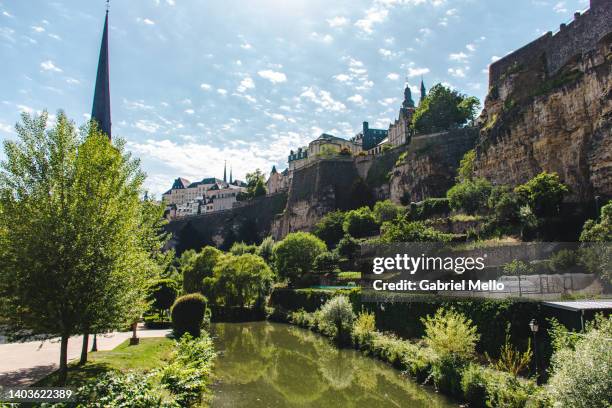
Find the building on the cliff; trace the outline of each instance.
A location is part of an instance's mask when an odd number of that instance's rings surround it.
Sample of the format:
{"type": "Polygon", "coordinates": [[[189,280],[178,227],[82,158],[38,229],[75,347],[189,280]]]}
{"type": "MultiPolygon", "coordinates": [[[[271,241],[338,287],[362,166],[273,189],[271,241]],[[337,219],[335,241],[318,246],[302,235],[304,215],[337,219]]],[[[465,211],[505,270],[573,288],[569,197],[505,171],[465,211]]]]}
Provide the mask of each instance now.
{"type": "Polygon", "coordinates": [[[344,154],[351,155],[356,154],[362,151],[362,146],[360,141],[354,138],[350,140],[323,133],[316,139],[310,142],[307,147],[300,147],[295,153],[292,149],[288,157],[288,168],[289,172],[299,169],[316,160],[335,154],[344,154]]]}
{"type": "Polygon", "coordinates": [[[362,124],[362,131],[355,136],[352,140],[357,144],[361,145],[363,151],[368,151],[374,148],[381,143],[387,138],[388,134],[388,130],[370,128],[368,122],[364,121],[362,124]]]}
{"type": "Polygon", "coordinates": [[[230,180],[228,183],[226,169],[224,169],[224,180],[213,178],[205,178],[200,181],[191,183],[185,178],[177,178],[174,182],[171,188],[162,195],[162,199],[166,206],[166,215],[170,218],[197,215],[202,214],[234,208],[233,207],[236,202],[238,194],[246,191],[246,184],[239,180],[234,180],[230,171],[230,180]]]}
{"type": "Polygon", "coordinates": [[[273,194],[277,193],[281,191],[285,191],[289,189],[290,182],[289,171],[290,170],[286,169],[282,172],[278,172],[275,165],[273,166],[269,177],[266,183],[267,194],[273,194]]]}
{"type": "MultiPolygon", "coordinates": [[[[404,92],[404,99],[401,106],[398,117],[389,127],[388,134],[388,143],[393,147],[404,145],[408,143],[412,134],[410,125],[415,108],[414,102],[412,98],[410,87],[407,83],[404,92]]],[[[424,86],[421,80],[421,84],[422,94],[424,91],[424,86]]]]}

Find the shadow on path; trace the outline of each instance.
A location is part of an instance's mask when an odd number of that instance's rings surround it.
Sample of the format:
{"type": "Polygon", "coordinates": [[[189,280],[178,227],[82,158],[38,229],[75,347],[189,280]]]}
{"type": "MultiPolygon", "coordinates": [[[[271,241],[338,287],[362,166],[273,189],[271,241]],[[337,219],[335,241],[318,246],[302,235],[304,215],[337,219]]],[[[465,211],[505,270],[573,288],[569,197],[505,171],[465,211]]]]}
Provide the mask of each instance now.
{"type": "Polygon", "coordinates": [[[33,380],[38,380],[57,370],[57,364],[50,364],[48,365],[41,365],[0,374],[0,386],[9,387],[25,387],[31,385],[33,380]]]}

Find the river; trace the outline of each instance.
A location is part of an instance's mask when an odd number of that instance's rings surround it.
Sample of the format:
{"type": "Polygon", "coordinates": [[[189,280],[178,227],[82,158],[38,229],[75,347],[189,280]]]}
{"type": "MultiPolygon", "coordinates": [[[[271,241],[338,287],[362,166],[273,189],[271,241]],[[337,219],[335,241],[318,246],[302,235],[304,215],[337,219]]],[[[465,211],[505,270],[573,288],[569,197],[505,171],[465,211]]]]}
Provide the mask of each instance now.
{"type": "Polygon", "coordinates": [[[354,350],[335,348],[327,338],[301,328],[284,324],[265,322],[245,323],[219,323],[213,325],[212,330],[216,348],[219,354],[215,367],[217,380],[213,388],[214,395],[212,406],[217,408],[256,407],[384,407],[437,408],[458,407],[447,399],[428,388],[420,386],[383,362],[365,356],[354,350]]]}

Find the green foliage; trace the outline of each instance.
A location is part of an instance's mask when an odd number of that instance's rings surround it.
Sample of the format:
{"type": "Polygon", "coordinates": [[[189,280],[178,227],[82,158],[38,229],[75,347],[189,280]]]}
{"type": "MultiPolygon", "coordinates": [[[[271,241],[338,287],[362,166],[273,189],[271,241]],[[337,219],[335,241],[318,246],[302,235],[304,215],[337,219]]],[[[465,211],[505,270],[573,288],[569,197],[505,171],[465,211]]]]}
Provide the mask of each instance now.
{"type": "Polygon", "coordinates": [[[377,201],[373,209],[373,213],[375,220],[378,224],[382,224],[383,222],[390,221],[394,220],[403,213],[403,208],[395,204],[389,200],[382,201],[377,201]]]}
{"type": "MultiPolygon", "coordinates": [[[[0,166],[0,256],[0,292],[2,317],[7,333],[62,337],[64,348],[69,335],[85,332],[118,329],[136,320],[147,308],[146,300],[148,281],[162,272],[156,255],[161,252],[165,239],[159,230],[160,222],[154,213],[162,208],[140,200],[144,176],[137,160],[132,159],[121,140],[111,141],[93,126],[83,126],[80,136],[64,113],[60,111],[53,129],[47,129],[47,113],[34,117],[24,114],[17,129],[17,140],[5,140],[4,145],[6,158],[0,166]]],[[[66,362],[63,358],[60,363],[61,373],[66,373],[66,362]]]]}
{"type": "Polygon", "coordinates": [[[341,343],[345,342],[349,339],[355,317],[352,305],[348,297],[343,295],[334,297],[324,304],[320,310],[321,326],[321,331],[334,338],[341,343]]]}
{"type": "Polygon", "coordinates": [[[148,299],[154,309],[161,310],[166,310],[170,308],[178,295],[178,290],[176,282],[170,279],[159,279],[151,282],[149,288],[149,294],[148,299]]]}
{"type": "Polygon", "coordinates": [[[204,332],[199,338],[194,339],[188,333],[181,337],[177,343],[171,363],[161,371],[161,384],[171,392],[179,406],[183,407],[198,406],[205,404],[210,400],[211,394],[209,387],[212,383],[212,370],[216,355],[213,343],[208,333],[204,332]]]}
{"type": "Polygon", "coordinates": [[[528,263],[524,261],[517,259],[513,259],[511,262],[504,264],[502,268],[504,273],[515,276],[526,275],[533,273],[533,267],[528,263]]]}
{"type": "Polygon", "coordinates": [[[399,218],[393,222],[385,222],[381,228],[381,235],[380,239],[382,243],[405,242],[448,242],[452,239],[452,235],[440,232],[431,227],[427,227],[423,222],[417,221],[408,221],[404,218],[399,218]]]}
{"type": "Polygon", "coordinates": [[[321,274],[325,274],[332,273],[337,271],[339,267],[340,257],[336,252],[331,252],[327,251],[320,254],[315,258],[313,265],[313,269],[315,273],[321,274]]]}
{"type": "Polygon", "coordinates": [[[485,407],[487,395],[487,374],[482,366],[470,362],[464,369],[461,379],[461,391],[462,389],[464,399],[468,402],[470,407],[485,407]]]}
{"type": "Polygon", "coordinates": [[[494,186],[486,204],[492,213],[494,220],[500,225],[514,224],[518,223],[520,219],[520,201],[518,196],[506,185],[499,186],[494,186]]]}
{"type": "Polygon", "coordinates": [[[246,174],[246,178],[247,190],[244,199],[249,199],[266,195],[265,179],[264,175],[260,169],[256,169],[254,172],[246,174]]]}
{"type": "Polygon", "coordinates": [[[585,223],[580,236],[580,242],[612,242],[612,202],[610,202],[601,208],[601,214],[599,223],[594,220],[587,220],[585,223]]]}
{"type": "Polygon", "coordinates": [[[480,337],[477,330],[470,319],[452,309],[439,308],[434,315],[421,319],[425,327],[425,333],[424,342],[429,347],[440,357],[448,355],[454,356],[464,359],[468,359],[474,356],[476,345],[480,337]]]}
{"type": "Polygon", "coordinates": [[[315,225],[314,234],[325,242],[328,248],[335,248],[344,235],[343,226],[345,215],[342,211],[333,211],[324,215],[324,217],[315,225]]]}
{"type": "Polygon", "coordinates": [[[213,276],[213,270],[217,263],[220,257],[223,253],[214,247],[210,246],[206,246],[198,253],[194,254],[186,252],[181,258],[181,268],[183,275],[183,289],[185,293],[194,293],[198,292],[203,293],[204,288],[203,284],[204,278],[213,276]],[[185,264],[183,267],[183,257],[185,264]]]}
{"type": "Polygon", "coordinates": [[[336,248],[336,250],[341,257],[345,257],[349,259],[353,259],[360,247],[359,241],[354,238],[350,235],[346,234],[339,242],[336,248]]]}
{"type": "Polygon", "coordinates": [[[361,207],[361,208],[347,212],[344,219],[343,228],[344,232],[356,238],[359,238],[374,235],[378,232],[379,227],[374,214],[369,207],[361,207]]]}
{"type": "Polygon", "coordinates": [[[535,215],[539,217],[546,216],[553,216],[559,214],[559,208],[565,194],[569,192],[568,187],[561,183],[557,174],[553,173],[542,172],[524,184],[517,186],[514,190],[519,196],[532,210],[535,215]]]}
{"type": "Polygon", "coordinates": [[[450,206],[448,198],[428,198],[418,203],[413,203],[410,205],[409,218],[411,220],[422,220],[436,216],[442,216],[450,213],[450,206]]]}
{"type": "Polygon", "coordinates": [[[551,362],[552,374],[549,380],[549,389],[556,406],[564,406],[580,408],[588,408],[609,407],[612,400],[612,349],[609,342],[612,337],[612,316],[605,317],[599,316],[593,325],[588,328],[585,334],[574,342],[573,347],[568,345],[560,348],[554,354],[551,362]]]}
{"type": "Polygon", "coordinates": [[[474,149],[473,149],[466,152],[460,162],[457,172],[456,181],[461,182],[468,180],[472,180],[474,173],[474,165],[476,157],[476,153],[474,149]]]}
{"type": "Polygon", "coordinates": [[[486,352],[485,355],[490,365],[500,371],[508,372],[509,373],[516,377],[517,376],[528,368],[532,357],[531,343],[529,342],[526,351],[522,352],[513,346],[510,341],[510,334],[507,332],[505,341],[500,351],[500,357],[496,360],[492,359],[486,352]]]}
{"type": "Polygon", "coordinates": [[[486,179],[480,178],[463,181],[455,185],[447,192],[447,196],[450,205],[453,210],[463,210],[469,214],[473,214],[484,209],[492,189],[491,185],[486,179]]]}
{"type": "Polygon", "coordinates": [[[437,84],[432,87],[427,95],[420,103],[413,116],[411,125],[417,133],[432,133],[442,131],[463,125],[469,120],[473,121],[475,116],[481,105],[476,97],[468,97],[441,84],[437,84]]]}
{"type": "Polygon", "coordinates": [[[265,260],[267,264],[271,264],[272,260],[274,244],[274,240],[271,236],[267,236],[261,243],[257,249],[256,254],[265,260]]]}
{"type": "Polygon", "coordinates": [[[237,256],[245,254],[254,254],[258,251],[258,246],[253,244],[247,244],[243,242],[235,242],[230,249],[230,253],[237,256]]]}
{"type": "Polygon", "coordinates": [[[275,268],[279,276],[286,279],[293,285],[305,275],[312,272],[314,260],[319,255],[327,250],[325,243],[315,236],[309,233],[301,232],[289,233],[284,239],[276,244],[273,251],[275,268]]]}
{"type": "Polygon", "coordinates": [[[201,328],[203,321],[206,308],[206,298],[200,294],[193,293],[179,297],[175,302],[171,310],[171,315],[174,333],[177,338],[182,337],[185,333],[189,333],[192,337],[199,337],[201,332],[201,328]]]}
{"type": "Polygon", "coordinates": [[[214,269],[213,276],[205,281],[211,302],[217,305],[228,307],[234,306],[263,308],[265,299],[270,292],[274,278],[274,273],[261,257],[251,254],[245,254],[238,256],[228,254],[221,257],[214,269]]]}
{"type": "Polygon", "coordinates": [[[373,340],[376,330],[375,317],[374,313],[369,312],[363,309],[358,315],[353,325],[352,332],[352,339],[354,344],[358,347],[362,348],[369,347],[373,340]]]}

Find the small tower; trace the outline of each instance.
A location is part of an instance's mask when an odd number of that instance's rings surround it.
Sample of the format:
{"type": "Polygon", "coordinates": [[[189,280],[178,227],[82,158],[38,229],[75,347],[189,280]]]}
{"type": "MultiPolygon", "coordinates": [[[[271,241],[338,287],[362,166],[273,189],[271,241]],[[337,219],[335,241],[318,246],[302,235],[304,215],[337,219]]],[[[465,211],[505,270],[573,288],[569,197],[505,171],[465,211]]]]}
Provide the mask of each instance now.
{"type": "Polygon", "coordinates": [[[406,83],[406,86],[404,92],[404,100],[402,104],[402,108],[414,108],[415,106],[414,102],[411,96],[411,91],[408,83],[406,83]]]}
{"type": "Polygon", "coordinates": [[[226,165],[226,161],[224,161],[224,166],[223,179],[224,183],[227,183],[227,178],[226,165]]]}
{"type": "Polygon", "coordinates": [[[426,91],[424,83],[422,78],[421,77],[420,92],[420,102],[423,101],[426,96],[426,91]]]}
{"type": "Polygon", "coordinates": [[[232,184],[233,182],[232,170],[232,166],[230,166],[230,170],[229,183],[232,184]]]}
{"type": "Polygon", "coordinates": [[[97,71],[92,110],[91,119],[97,122],[98,128],[111,139],[111,119],[110,96],[109,66],[108,45],[108,1],[107,6],[102,38],[97,71]]]}

